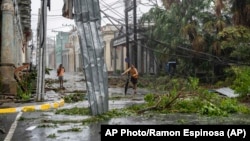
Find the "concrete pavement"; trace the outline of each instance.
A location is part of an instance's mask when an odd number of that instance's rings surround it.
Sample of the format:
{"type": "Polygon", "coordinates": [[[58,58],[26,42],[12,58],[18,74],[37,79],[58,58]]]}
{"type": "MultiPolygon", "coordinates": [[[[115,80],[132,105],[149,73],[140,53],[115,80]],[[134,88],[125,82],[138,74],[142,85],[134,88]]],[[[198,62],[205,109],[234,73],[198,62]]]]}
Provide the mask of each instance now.
{"type": "MultiPolygon", "coordinates": [[[[43,111],[45,111],[51,109],[56,109],[65,105],[64,101],[63,96],[62,96],[64,92],[62,91],[57,92],[51,91],[46,91],[44,95],[44,101],[42,102],[37,102],[34,100],[31,102],[16,103],[14,102],[7,102],[0,105],[0,114],[4,114],[22,112],[43,111]]],[[[69,74],[71,73],[65,73],[65,79],[67,82],[64,86],[71,87],[75,90],[78,90],[75,88],[68,84],[67,83],[73,84],[74,81],[80,81],[78,80],[83,78],[78,76],[81,76],[77,73],[69,74]]],[[[52,70],[48,76],[46,73],[45,78],[57,79],[56,71],[54,69],[53,72],[52,70]]],[[[53,84],[54,89],[59,87],[59,84],[53,84]]],[[[35,95],[37,94],[33,94],[31,95],[35,95]]]]}

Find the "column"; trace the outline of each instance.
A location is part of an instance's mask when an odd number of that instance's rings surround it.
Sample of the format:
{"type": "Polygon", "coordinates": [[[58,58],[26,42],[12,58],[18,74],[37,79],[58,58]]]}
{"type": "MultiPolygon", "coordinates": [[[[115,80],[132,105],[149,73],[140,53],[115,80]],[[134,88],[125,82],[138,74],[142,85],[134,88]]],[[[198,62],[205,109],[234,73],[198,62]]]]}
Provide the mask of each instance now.
{"type": "Polygon", "coordinates": [[[1,93],[7,95],[16,95],[17,91],[17,84],[15,79],[14,78],[14,65],[15,63],[13,57],[14,43],[14,28],[13,21],[14,9],[12,0],[3,0],[2,3],[1,7],[2,13],[2,31],[1,36],[2,40],[1,45],[0,72],[0,77],[1,83],[0,81],[1,89],[1,93]]]}

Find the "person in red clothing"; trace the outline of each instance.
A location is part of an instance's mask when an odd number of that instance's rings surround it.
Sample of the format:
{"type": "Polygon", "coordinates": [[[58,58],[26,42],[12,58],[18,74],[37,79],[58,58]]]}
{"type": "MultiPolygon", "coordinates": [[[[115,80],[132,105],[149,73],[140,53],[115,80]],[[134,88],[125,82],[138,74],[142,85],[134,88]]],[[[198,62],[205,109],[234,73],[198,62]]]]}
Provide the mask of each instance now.
{"type": "Polygon", "coordinates": [[[60,64],[57,70],[57,74],[59,81],[60,84],[60,88],[63,88],[63,78],[65,70],[62,64],[60,64]]]}
{"type": "Polygon", "coordinates": [[[120,75],[123,75],[127,73],[130,73],[131,78],[130,76],[130,81],[132,82],[134,91],[134,95],[135,94],[137,93],[136,89],[137,91],[137,87],[138,79],[139,75],[137,70],[133,64],[131,64],[131,67],[130,67],[120,75]]]}

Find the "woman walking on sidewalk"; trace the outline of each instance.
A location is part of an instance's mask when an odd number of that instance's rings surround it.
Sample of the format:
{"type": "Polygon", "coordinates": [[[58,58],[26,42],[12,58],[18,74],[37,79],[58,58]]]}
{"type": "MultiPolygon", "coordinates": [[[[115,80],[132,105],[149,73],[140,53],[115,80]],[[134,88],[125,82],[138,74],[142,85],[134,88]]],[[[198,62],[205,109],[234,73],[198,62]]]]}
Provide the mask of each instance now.
{"type": "Polygon", "coordinates": [[[60,88],[64,88],[63,85],[63,78],[65,70],[62,64],[60,64],[57,70],[57,75],[59,80],[60,86],[60,88]]]}

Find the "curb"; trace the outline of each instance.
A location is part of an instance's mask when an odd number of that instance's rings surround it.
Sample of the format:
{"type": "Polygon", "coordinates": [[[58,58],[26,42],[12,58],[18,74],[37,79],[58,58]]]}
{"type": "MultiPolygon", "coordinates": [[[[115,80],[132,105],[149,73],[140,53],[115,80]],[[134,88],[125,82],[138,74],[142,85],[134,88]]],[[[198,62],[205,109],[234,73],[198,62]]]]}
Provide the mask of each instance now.
{"type": "Polygon", "coordinates": [[[64,106],[64,99],[60,99],[62,100],[51,103],[45,103],[41,105],[36,105],[26,106],[20,107],[10,108],[6,108],[0,109],[0,114],[9,113],[24,112],[40,111],[45,111],[50,109],[54,109],[52,108],[56,109],[60,107],[64,106]]]}

